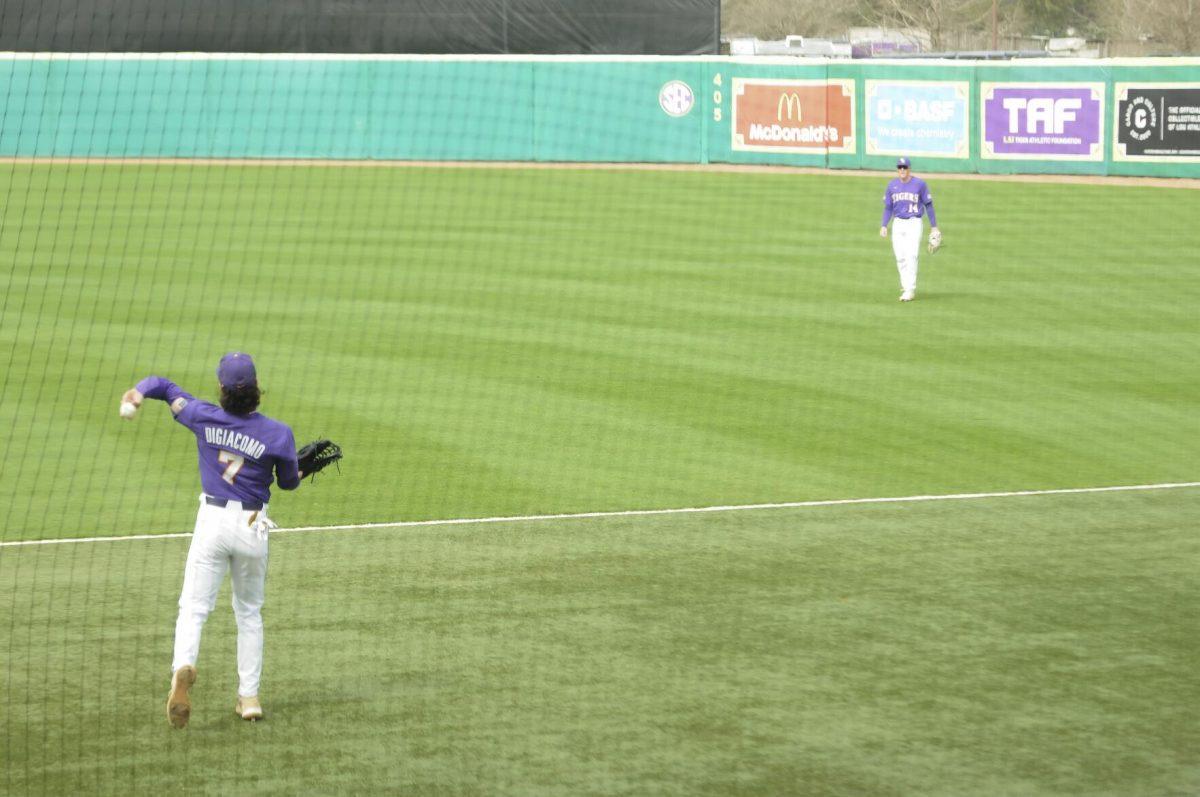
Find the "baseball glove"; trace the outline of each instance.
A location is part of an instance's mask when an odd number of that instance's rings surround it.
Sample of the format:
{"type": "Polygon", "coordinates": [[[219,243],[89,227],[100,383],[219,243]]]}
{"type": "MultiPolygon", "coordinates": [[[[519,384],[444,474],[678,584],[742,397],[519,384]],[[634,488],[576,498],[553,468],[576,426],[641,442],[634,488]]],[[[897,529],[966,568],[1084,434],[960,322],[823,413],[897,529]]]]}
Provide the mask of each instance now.
{"type": "Polygon", "coordinates": [[[308,443],[297,452],[298,468],[305,477],[314,475],[330,465],[338,462],[343,456],[340,446],[328,439],[321,439],[308,443]]]}
{"type": "Polygon", "coordinates": [[[928,251],[931,255],[935,253],[942,247],[942,235],[940,230],[932,230],[928,237],[928,251]]]}

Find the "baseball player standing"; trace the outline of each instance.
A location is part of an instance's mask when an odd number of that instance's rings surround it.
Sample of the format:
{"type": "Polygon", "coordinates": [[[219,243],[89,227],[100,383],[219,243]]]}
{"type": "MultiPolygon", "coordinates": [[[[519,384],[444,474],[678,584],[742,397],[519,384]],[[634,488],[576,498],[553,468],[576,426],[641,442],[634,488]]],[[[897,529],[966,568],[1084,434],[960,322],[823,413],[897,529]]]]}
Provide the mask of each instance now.
{"type": "Polygon", "coordinates": [[[880,230],[880,237],[887,238],[889,221],[892,221],[892,244],[899,274],[902,291],[899,300],[903,302],[913,301],[916,292],[918,269],[918,258],[923,228],[922,217],[927,211],[931,225],[930,246],[933,252],[940,244],[941,234],[937,225],[931,193],[925,181],[912,175],[910,160],[906,157],[900,157],[897,162],[898,177],[892,179],[887,186],[883,200],[884,208],[880,230]]]}
{"type": "Polygon", "coordinates": [[[233,608],[238,628],[237,647],[239,686],[235,711],[245,720],[259,720],[263,713],[258,696],[263,654],[263,623],[261,618],[268,558],[267,532],[276,525],[266,515],[274,473],[282,490],[296,489],[301,479],[293,433],[287,425],[256,412],[260,398],[255,366],[249,354],[231,352],[222,358],[216,371],[221,390],[220,407],[197,399],[161,376],[148,376],[123,395],[121,415],[130,419],[145,398],[166,401],[175,420],[194,433],[198,448],[200,477],[203,492],[187,558],[176,626],[171,687],[166,708],[170,725],[182,729],[189,720],[191,707],[189,692],[197,677],[196,667],[203,625],[213,608],[227,569],[231,574],[233,608]]]}

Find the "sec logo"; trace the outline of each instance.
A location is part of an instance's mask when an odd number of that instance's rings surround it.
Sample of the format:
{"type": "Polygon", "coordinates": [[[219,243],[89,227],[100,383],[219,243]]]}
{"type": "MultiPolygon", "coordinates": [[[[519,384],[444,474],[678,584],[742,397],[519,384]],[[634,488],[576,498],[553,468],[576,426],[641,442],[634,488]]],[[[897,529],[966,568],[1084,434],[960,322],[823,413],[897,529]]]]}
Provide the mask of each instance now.
{"type": "Polygon", "coordinates": [[[681,81],[673,80],[664,84],[659,93],[659,100],[660,106],[665,113],[673,117],[681,117],[687,115],[694,105],[694,95],[689,85],[681,81]]]}

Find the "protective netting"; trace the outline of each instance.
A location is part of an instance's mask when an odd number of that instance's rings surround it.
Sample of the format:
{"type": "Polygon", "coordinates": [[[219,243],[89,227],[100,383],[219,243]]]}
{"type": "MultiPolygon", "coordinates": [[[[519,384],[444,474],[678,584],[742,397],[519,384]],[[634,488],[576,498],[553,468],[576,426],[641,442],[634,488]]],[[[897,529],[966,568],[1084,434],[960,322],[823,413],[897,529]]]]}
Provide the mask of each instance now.
{"type": "Polygon", "coordinates": [[[88,52],[76,38],[59,52],[0,53],[0,792],[26,794],[266,791],[282,793],[1186,793],[1195,786],[1195,564],[1200,195],[1190,183],[1106,183],[1107,172],[1186,177],[1196,164],[1178,152],[1121,159],[1122,113],[1145,91],[1196,91],[1196,65],[1070,68],[929,64],[857,66],[845,62],[88,52]],[[198,501],[197,443],[218,447],[217,501],[260,448],[169,408],[177,394],[155,382],[133,419],[118,417],[120,397],[150,375],[171,380],[194,408],[219,403],[218,362],[229,351],[253,356],[264,415],[290,425],[298,442],[329,436],[346,458],[294,492],[273,487],[260,726],[233,716],[240,678],[228,579],[207,626],[187,731],[171,730],[166,710],[177,609],[196,520],[229,507],[198,501]],[[917,260],[879,236],[884,188],[898,178],[893,215],[929,212],[894,167],[901,154],[928,185],[946,247],[927,255],[928,220],[910,222],[917,260]],[[1005,141],[980,104],[1010,98],[1006,109],[1057,140],[1005,141]],[[992,180],[954,172],[1059,172],[1056,180],[992,180]],[[899,302],[898,260],[916,282],[914,302],[899,302]],[[1137,488],[1029,498],[1026,490],[1137,488]]]}

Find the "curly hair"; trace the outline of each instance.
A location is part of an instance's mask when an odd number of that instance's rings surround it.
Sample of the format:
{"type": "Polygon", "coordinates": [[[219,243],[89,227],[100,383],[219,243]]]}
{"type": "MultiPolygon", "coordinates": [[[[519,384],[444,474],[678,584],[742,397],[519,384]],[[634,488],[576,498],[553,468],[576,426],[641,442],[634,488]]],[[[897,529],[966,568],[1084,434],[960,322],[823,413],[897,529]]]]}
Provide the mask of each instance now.
{"type": "Polygon", "coordinates": [[[260,402],[261,392],[257,385],[253,384],[247,386],[230,388],[221,386],[220,406],[227,412],[234,415],[248,415],[256,410],[260,402]]]}

